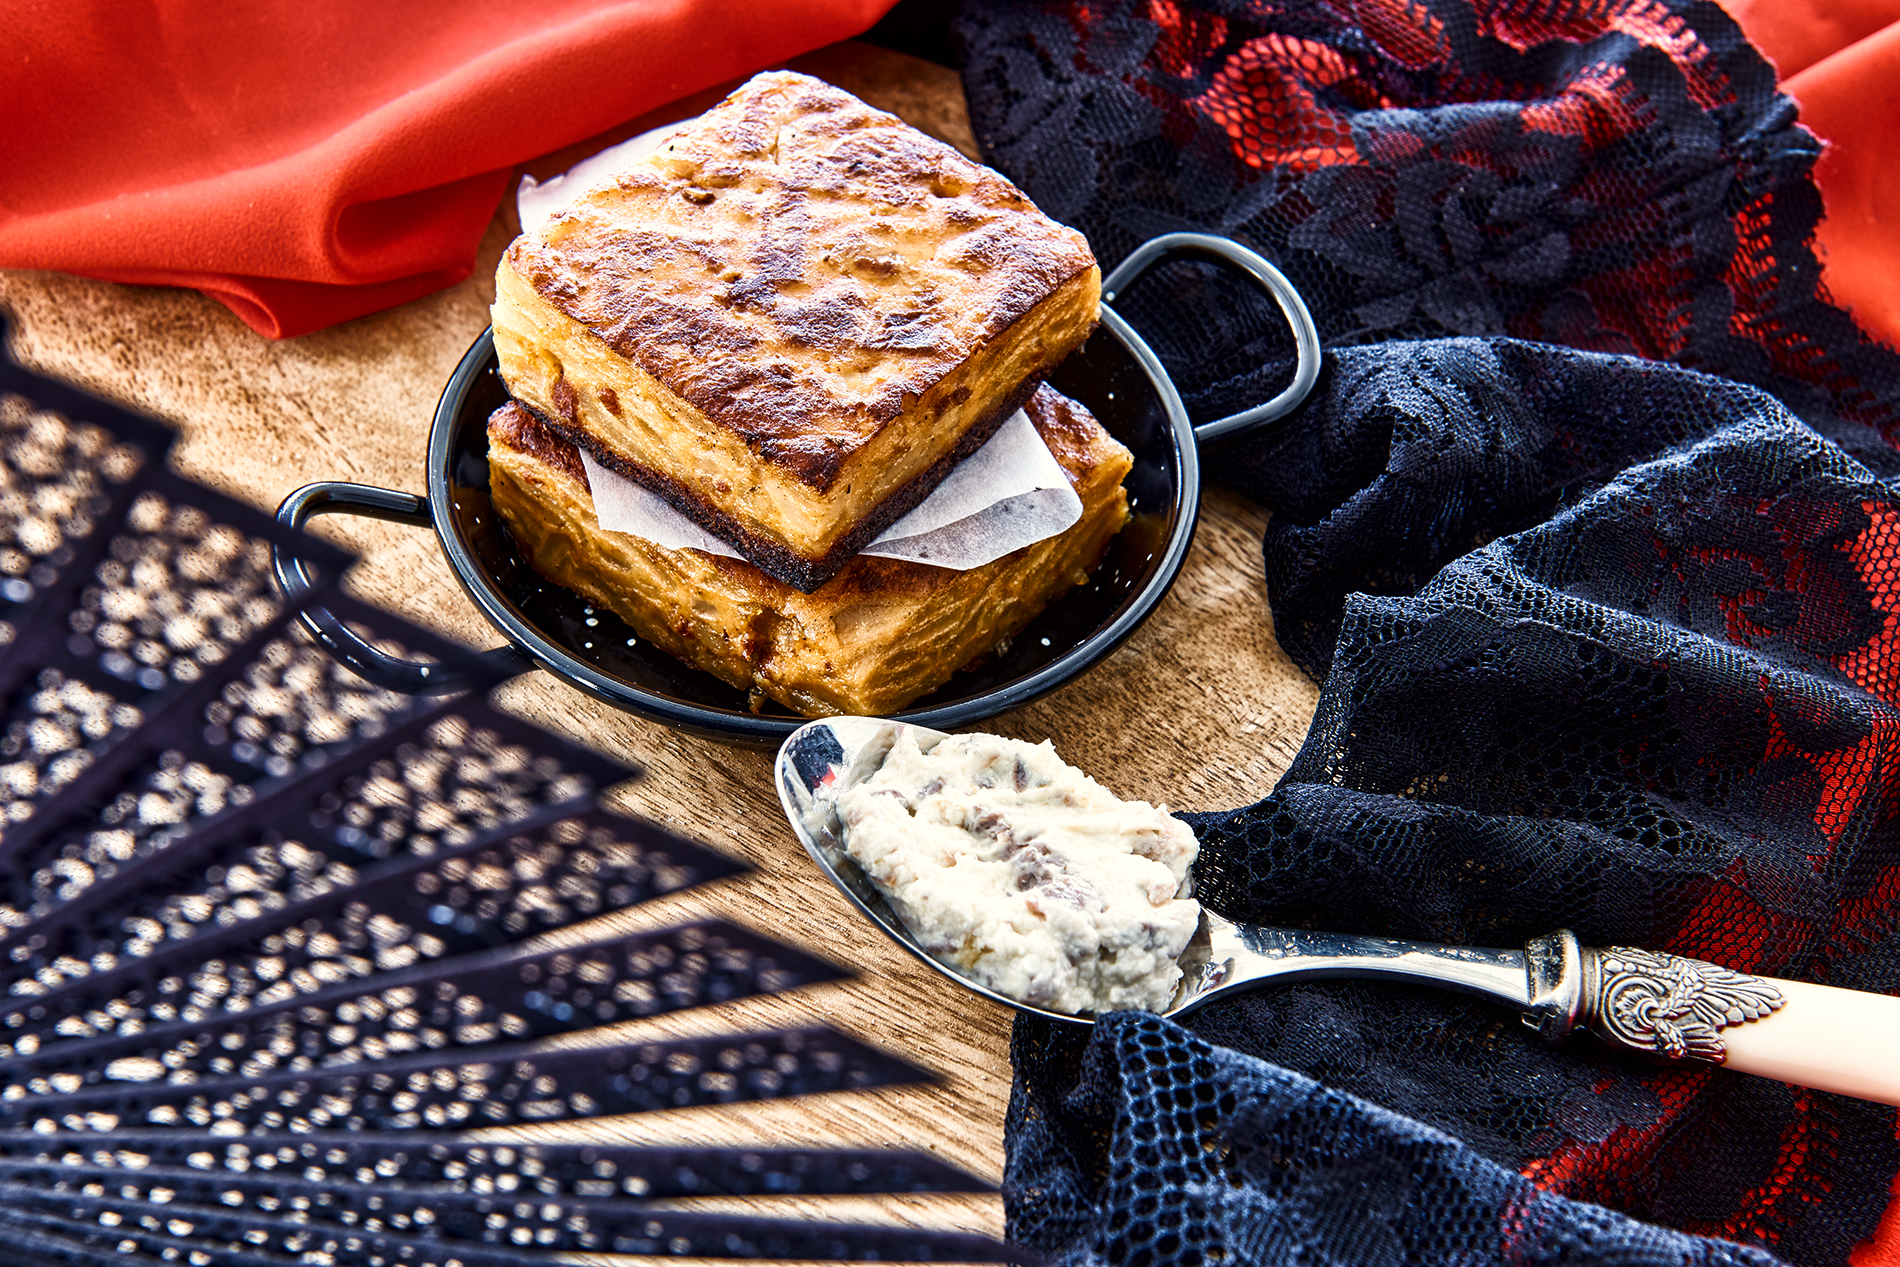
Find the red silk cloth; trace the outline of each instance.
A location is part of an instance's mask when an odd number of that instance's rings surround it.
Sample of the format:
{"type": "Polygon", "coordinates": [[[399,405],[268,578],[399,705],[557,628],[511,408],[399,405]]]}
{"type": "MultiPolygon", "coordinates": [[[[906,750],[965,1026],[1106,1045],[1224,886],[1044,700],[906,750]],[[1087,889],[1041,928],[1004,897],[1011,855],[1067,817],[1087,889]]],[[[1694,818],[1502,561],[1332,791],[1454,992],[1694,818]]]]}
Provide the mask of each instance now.
{"type": "Polygon", "coordinates": [[[1900,144],[1900,0],[1719,0],[1752,41],[1777,66],[1782,90],[1799,103],[1801,122],[1827,143],[1814,173],[1827,212],[1816,233],[1816,251],[1823,264],[1823,283],[1836,302],[1849,309],[1862,329],[1891,346],[1900,347],[1900,195],[1891,177],[1900,144]]]}
{"type": "Polygon", "coordinates": [[[11,2],[0,58],[0,267],[60,270],[114,281],[198,287],[268,337],[293,336],[394,306],[463,280],[515,165],[611,128],[654,107],[869,28],[894,0],[534,0],[325,0],[317,4],[262,0],[94,0],[40,5],[11,2]]]}

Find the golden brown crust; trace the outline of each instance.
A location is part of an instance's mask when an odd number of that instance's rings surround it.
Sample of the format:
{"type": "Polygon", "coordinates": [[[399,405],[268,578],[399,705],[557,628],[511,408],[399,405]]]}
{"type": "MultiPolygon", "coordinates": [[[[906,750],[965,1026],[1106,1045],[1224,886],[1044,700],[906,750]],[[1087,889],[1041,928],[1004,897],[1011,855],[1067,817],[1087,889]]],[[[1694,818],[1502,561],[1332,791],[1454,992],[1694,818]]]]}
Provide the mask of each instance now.
{"type": "Polygon", "coordinates": [[[892,712],[941,685],[953,672],[1015,634],[1059,594],[1084,580],[1128,515],[1121,484],[1132,459],[1082,408],[1045,386],[1024,407],[1084,502],[1084,518],[1067,532],[976,569],[959,572],[903,560],[860,555],[815,593],[804,594],[739,559],[661,547],[636,537],[598,530],[578,454],[541,420],[513,401],[489,419],[491,494],[531,566],[550,580],[620,614],[643,637],[689,663],[808,715],[892,712]]]}
{"type": "Polygon", "coordinates": [[[1095,262],[1083,236],[1046,218],[1004,178],[849,95],[804,75],[776,72],[758,76],[673,139],[660,154],[579,200],[538,234],[517,238],[504,262],[534,290],[672,393],[739,437],[759,457],[809,487],[826,488],[848,458],[959,365],[1095,262]]]}

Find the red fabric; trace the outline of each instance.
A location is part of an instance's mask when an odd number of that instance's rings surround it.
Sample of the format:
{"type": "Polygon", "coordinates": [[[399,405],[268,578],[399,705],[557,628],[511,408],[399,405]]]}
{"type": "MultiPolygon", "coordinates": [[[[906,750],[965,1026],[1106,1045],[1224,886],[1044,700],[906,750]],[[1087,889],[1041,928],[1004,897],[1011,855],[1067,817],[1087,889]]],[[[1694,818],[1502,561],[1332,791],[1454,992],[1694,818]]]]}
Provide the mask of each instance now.
{"type": "Polygon", "coordinates": [[[1784,90],[1801,105],[1801,121],[1828,144],[1814,170],[1827,212],[1816,233],[1824,284],[1836,301],[1850,310],[1862,328],[1892,347],[1900,343],[1900,198],[1892,179],[1892,167],[1900,147],[1900,0],[1720,0],[1751,40],[1776,64],[1784,90]]]}
{"type": "Polygon", "coordinates": [[[468,277],[476,248],[515,164],[596,134],[664,103],[869,28],[894,0],[533,0],[302,0],[68,0],[63,4],[0,0],[6,28],[0,60],[0,267],[54,269],[117,281],[199,287],[269,337],[296,335],[392,306],[468,277]]]}

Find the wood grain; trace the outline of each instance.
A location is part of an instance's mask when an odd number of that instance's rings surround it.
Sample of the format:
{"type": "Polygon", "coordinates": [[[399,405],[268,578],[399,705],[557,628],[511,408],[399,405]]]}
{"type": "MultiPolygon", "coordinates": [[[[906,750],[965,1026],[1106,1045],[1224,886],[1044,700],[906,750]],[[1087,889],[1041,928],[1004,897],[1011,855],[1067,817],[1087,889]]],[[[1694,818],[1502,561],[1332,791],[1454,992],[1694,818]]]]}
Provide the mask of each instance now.
{"type": "MultiPolygon", "coordinates": [[[[627,1141],[844,1143],[925,1148],[992,1181],[1002,1174],[1002,1125],[1009,1089],[1009,1012],[950,985],[871,931],[807,863],[783,822],[768,780],[768,756],[688,737],[607,707],[538,673],[503,688],[502,700],[531,719],[645,767],[645,777],[613,791],[615,804],[754,863],[754,873],[608,918],[634,924],[718,914],[862,968],[856,980],[665,1019],[667,1030],[708,1032],[739,1024],[826,1023],[927,1065],[942,1076],[932,1085],[739,1107],[663,1113],[588,1123],[586,1137],[627,1141]]],[[[24,364],[168,419],[183,431],[176,464],[186,473],[266,508],[303,482],[335,478],[419,491],[425,438],[438,393],[464,350],[486,324],[496,262],[515,229],[511,198],[489,229],[470,281],[399,309],[287,342],[266,342],[198,293],[123,286],[52,274],[0,272],[0,302],[14,317],[12,352],[24,364]]],[[[1051,697],[993,722],[990,729],[1030,740],[1053,738],[1063,755],[1121,794],[1195,810],[1244,804],[1265,794],[1289,762],[1310,724],[1317,693],[1272,639],[1259,544],[1266,513],[1227,490],[1207,492],[1197,538],[1178,582],[1150,620],[1107,662],[1051,697]]],[[[481,646],[498,640],[457,586],[430,533],[361,520],[330,520],[318,528],[363,555],[351,584],[362,595],[481,646]]],[[[846,43],[794,62],[974,153],[967,113],[953,72],[868,46],[846,43]]],[[[776,1210],[1001,1230],[996,1197],[924,1197],[862,1202],[787,1201],[776,1210]]],[[[698,109],[691,100],[527,167],[547,176],[597,147],[698,109]]]]}

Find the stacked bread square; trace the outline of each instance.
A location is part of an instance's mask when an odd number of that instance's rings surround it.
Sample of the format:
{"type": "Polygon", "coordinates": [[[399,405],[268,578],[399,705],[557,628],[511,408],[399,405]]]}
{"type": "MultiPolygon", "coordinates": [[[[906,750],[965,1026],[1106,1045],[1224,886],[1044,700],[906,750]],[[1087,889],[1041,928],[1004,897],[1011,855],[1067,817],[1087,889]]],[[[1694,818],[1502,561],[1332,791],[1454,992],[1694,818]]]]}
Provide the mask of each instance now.
{"type": "Polygon", "coordinates": [[[510,247],[499,269],[493,323],[501,372],[516,400],[490,420],[490,476],[496,505],[538,572],[618,613],[652,642],[738,686],[807,714],[886,712],[910,702],[1010,635],[1088,572],[1128,515],[1120,484],[1130,458],[1081,407],[1038,384],[1089,333],[1099,317],[1099,271],[1082,236],[1045,218],[1004,178],[844,92],[798,74],[760,74],[663,146],[510,247]],[[858,554],[1023,405],[1084,503],[1083,518],[1066,532],[968,572],[858,554]],[[599,530],[577,450],[660,496],[744,556],[735,560],[599,530]]]}

